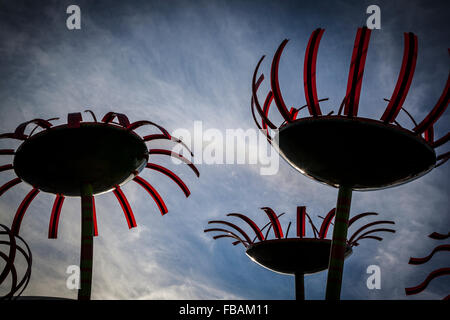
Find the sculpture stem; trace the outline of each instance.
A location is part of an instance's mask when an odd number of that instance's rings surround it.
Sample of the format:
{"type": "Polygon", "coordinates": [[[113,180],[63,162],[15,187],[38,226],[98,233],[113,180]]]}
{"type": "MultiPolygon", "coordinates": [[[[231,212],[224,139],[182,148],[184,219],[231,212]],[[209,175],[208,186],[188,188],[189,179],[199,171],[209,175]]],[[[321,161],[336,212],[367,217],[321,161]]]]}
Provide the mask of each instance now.
{"type": "Polygon", "coordinates": [[[90,300],[91,293],[93,258],[93,237],[94,233],[93,216],[93,190],[90,184],[82,185],[81,194],[81,241],[80,264],[80,288],[78,292],[78,300],[90,300]]]}
{"type": "Polygon", "coordinates": [[[352,188],[345,186],[340,186],[339,189],[336,210],[336,214],[334,226],[328,270],[328,274],[326,292],[326,300],[339,300],[341,291],[344,262],[346,248],[348,224],[351,202],[352,192],[352,188]]]}
{"type": "Polygon", "coordinates": [[[296,300],[305,300],[304,283],[304,274],[302,273],[297,273],[296,271],[295,276],[295,294],[296,300]]]}

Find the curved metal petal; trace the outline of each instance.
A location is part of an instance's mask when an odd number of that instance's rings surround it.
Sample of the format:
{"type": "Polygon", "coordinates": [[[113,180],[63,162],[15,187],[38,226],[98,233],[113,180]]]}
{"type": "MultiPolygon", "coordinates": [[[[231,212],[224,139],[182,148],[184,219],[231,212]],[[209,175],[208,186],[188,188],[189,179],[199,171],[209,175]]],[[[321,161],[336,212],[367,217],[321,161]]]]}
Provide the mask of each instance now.
{"type": "Polygon", "coordinates": [[[405,291],[406,295],[411,295],[419,293],[426,289],[426,288],[431,281],[435,278],[444,275],[450,275],[450,268],[441,268],[431,272],[423,282],[417,286],[408,288],[405,288],[405,291]]]}
{"type": "Polygon", "coordinates": [[[162,198],[153,186],[144,179],[138,176],[136,176],[133,180],[146,190],[151,196],[157,205],[162,215],[166,214],[168,211],[166,206],[162,198]]]}
{"type": "Polygon", "coordinates": [[[319,238],[322,239],[326,238],[329,227],[333,218],[334,218],[336,210],[336,208],[332,208],[334,209],[331,209],[324,219],[324,220],[322,223],[319,233],[319,238]]]}
{"type": "Polygon", "coordinates": [[[283,238],[283,234],[281,226],[278,218],[274,211],[269,207],[262,207],[261,209],[266,213],[269,218],[274,229],[275,236],[279,239],[283,238]]]}
{"type": "Polygon", "coordinates": [[[149,149],[149,155],[152,154],[166,155],[174,157],[182,161],[188,165],[197,176],[198,178],[200,174],[198,170],[194,164],[189,160],[180,154],[168,150],[162,149],[149,149]]]}
{"type": "Polygon", "coordinates": [[[366,27],[358,28],[355,40],[350,67],[350,70],[348,78],[344,112],[348,117],[356,117],[358,113],[359,100],[361,89],[365,63],[371,32],[372,31],[366,27]]]}
{"type": "Polygon", "coordinates": [[[137,121],[133,123],[128,125],[127,129],[130,130],[134,130],[142,126],[147,125],[155,126],[157,128],[163,133],[163,135],[170,139],[172,138],[168,131],[166,129],[159,125],[153,122],[146,120],[140,120],[142,121],[137,121]]]}
{"type": "Polygon", "coordinates": [[[192,157],[195,155],[192,152],[185,143],[181,140],[177,138],[169,136],[167,136],[163,134],[153,134],[145,136],[143,138],[144,141],[162,140],[160,139],[173,141],[179,143],[185,148],[188,150],[192,157]]]}
{"type": "MultiPolygon", "coordinates": [[[[251,110],[252,116],[257,127],[261,130],[262,128],[259,124],[256,118],[255,112],[254,110],[255,108],[254,103],[254,99],[252,94],[251,101],[251,110]]],[[[256,85],[256,91],[258,90],[260,85],[264,78],[264,75],[260,75],[260,76],[257,81],[255,87],[256,85]]],[[[264,121],[263,122],[264,124],[264,121]]]]}
{"type": "Polygon", "coordinates": [[[239,243],[241,243],[246,247],[248,247],[248,244],[241,238],[236,234],[226,229],[218,228],[211,228],[209,229],[205,229],[204,232],[213,232],[215,231],[224,232],[227,234],[221,235],[217,235],[213,237],[214,240],[225,237],[230,237],[238,240],[237,242],[233,242],[233,245],[235,245],[239,243]]]}
{"type": "Polygon", "coordinates": [[[147,163],[146,167],[150,169],[151,169],[155,170],[164,174],[170,178],[181,188],[187,198],[188,196],[189,198],[190,192],[188,188],[182,180],[174,173],[168,169],[153,163],[147,163]]]}
{"type": "Polygon", "coordinates": [[[2,195],[8,190],[22,181],[20,178],[16,178],[12,180],[11,180],[0,187],[0,196],[2,195]]]}
{"type": "Polygon", "coordinates": [[[39,192],[38,188],[33,188],[26,196],[21,203],[17,211],[16,212],[12,225],[11,230],[14,235],[18,235],[20,230],[21,223],[25,213],[31,203],[35,197],[39,192]]]}
{"type": "Polygon", "coordinates": [[[435,232],[434,232],[427,237],[429,237],[433,239],[439,240],[443,240],[449,238],[450,236],[450,231],[449,233],[445,235],[446,234],[442,234],[435,232]]]}
{"type": "Polygon", "coordinates": [[[34,123],[44,129],[49,129],[52,125],[49,121],[42,119],[34,119],[29,121],[28,121],[21,124],[17,127],[14,133],[17,138],[23,140],[27,138],[28,136],[24,134],[24,132],[26,128],[30,123],[34,123]]]}
{"type": "Polygon", "coordinates": [[[69,113],[67,119],[67,124],[68,128],[79,128],[82,120],[82,116],[80,112],[76,112],[78,113],[69,113]]]}
{"type": "Polygon", "coordinates": [[[49,222],[48,238],[51,239],[56,239],[57,237],[59,220],[60,214],[64,200],[65,199],[64,195],[57,194],[54,202],[51,214],[50,223],[49,222]]]}
{"type": "Polygon", "coordinates": [[[320,42],[322,36],[325,30],[320,28],[318,28],[311,34],[305,54],[304,63],[304,72],[303,76],[305,97],[309,112],[311,116],[318,116],[322,114],[320,108],[317,95],[316,82],[316,64],[318,49],[320,42]]]}
{"type": "Polygon", "coordinates": [[[377,229],[373,229],[364,233],[355,240],[350,241],[349,239],[349,244],[357,243],[360,239],[362,239],[366,237],[370,234],[380,232],[388,232],[395,233],[396,231],[392,229],[384,228],[381,228],[377,229]]]}
{"type": "Polygon", "coordinates": [[[416,126],[413,130],[414,131],[420,134],[424,132],[436,122],[441,116],[445,111],[448,105],[450,97],[449,89],[450,87],[450,73],[449,75],[445,87],[437,103],[423,121],[416,126]]]}
{"type": "Polygon", "coordinates": [[[395,224],[395,222],[391,221],[383,220],[379,220],[381,221],[376,221],[365,225],[360,228],[354,233],[353,234],[349,240],[349,243],[351,243],[357,236],[360,233],[364,230],[372,226],[380,224],[395,224]]]}
{"type": "Polygon", "coordinates": [[[113,122],[113,121],[116,117],[118,120],[119,125],[120,125],[123,127],[127,128],[131,125],[130,124],[128,117],[125,114],[113,112],[109,112],[105,114],[101,121],[105,123],[108,123],[113,122]]]}
{"type": "Polygon", "coordinates": [[[90,110],[86,110],[83,112],[88,113],[92,116],[92,117],[95,123],[96,121],[97,123],[97,119],[94,112],[90,110]]]}
{"type": "Polygon", "coordinates": [[[297,236],[301,238],[302,238],[305,236],[306,216],[306,207],[304,206],[298,206],[297,209],[297,236]]]}
{"type": "Polygon", "coordinates": [[[263,236],[261,231],[255,222],[246,216],[242,214],[238,213],[230,213],[226,215],[229,216],[234,216],[239,218],[243,220],[252,228],[256,235],[259,241],[264,241],[264,236],[263,236]]]}
{"type": "Polygon", "coordinates": [[[450,251],[450,244],[445,244],[443,245],[437,246],[428,256],[421,258],[415,258],[411,257],[409,261],[409,264],[419,265],[427,262],[431,259],[436,252],[443,251],[450,251]]]}
{"type": "MultiPolygon", "coordinates": [[[[223,235],[219,235],[213,236],[213,239],[216,240],[220,238],[228,238],[228,237],[230,238],[237,239],[239,244],[239,242],[241,243],[247,248],[248,246],[243,240],[238,237],[235,236],[230,234],[221,234],[223,235]]],[[[235,245],[235,242],[233,242],[233,245],[235,245]]]]}
{"type": "Polygon", "coordinates": [[[433,148],[436,148],[446,143],[450,140],[450,132],[448,132],[448,133],[439,139],[433,142],[432,145],[433,148]]]}
{"type": "Polygon", "coordinates": [[[262,109],[257,96],[257,87],[256,78],[258,71],[259,67],[265,56],[262,56],[257,65],[254,72],[252,82],[252,95],[254,103],[259,114],[263,121],[268,127],[272,129],[276,129],[277,128],[265,115],[262,109]]]}
{"type": "Polygon", "coordinates": [[[6,165],[0,166],[0,172],[4,171],[11,170],[14,168],[12,164],[8,164],[6,165]]]}
{"type": "Polygon", "coordinates": [[[401,68],[395,89],[387,107],[381,118],[381,120],[387,123],[393,122],[396,118],[403,105],[411,84],[415,69],[417,57],[417,36],[410,32],[408,33],[404,33],[404,53],[401,68]]]}
{"type": "Polygon", "coordinates": [[[229,226],[233,228],[241,234],[249,244],[250,244],[254,243],[252,241],[245,231],[244,231],[240,228],[234,224],[227,221],[219,220],[212,220],[208,222],[208,224],[212,224],[214,223],[219,224],[223,224],[229,226]]]}
{"type": "Polygon", "coordinates": [[[271,86],[274,97],[275,102],[280,112],[280,113],[287,122],[292,122],[291,115],[282,97],[281,91],[279,86],[278,75],[279,63],[281,55],[285,46],[289,40],[285,38],[282,42],[276,52],[272,61],[271,74],[271,86]]]}
{"type": "Polygon", "coordinates": [[[134,215],[126,197],[118,185],[116,187],[113,191],[122,208],[126,218],[128,226],[130,229],[135,227],[137,226],[134,215]]]}
{"type": "Polygon", "coordinates": [[[362,213],[357,215],[353,217],[349,220],[348,227],[350,227],[353,223],[361,218],[366,217],[364,216],[374,215],[378,215],[378,213],[372,212],[364,212],[366,213],[362,213]]]}
{"type": "Polygon", "coordinates": [[[0,149],[0,155],[13,155],[15,154],[15,150],[13,149],[0,149]]]}

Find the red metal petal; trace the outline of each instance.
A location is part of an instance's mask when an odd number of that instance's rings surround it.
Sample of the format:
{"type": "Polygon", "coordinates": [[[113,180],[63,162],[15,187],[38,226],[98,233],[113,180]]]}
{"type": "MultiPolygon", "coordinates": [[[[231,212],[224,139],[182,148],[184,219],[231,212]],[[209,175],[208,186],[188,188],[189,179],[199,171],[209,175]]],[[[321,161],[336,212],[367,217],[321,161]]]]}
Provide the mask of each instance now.
{"type": "MultiPolygon", "coordinates": [[[[266,117],[268,116],[269,109],[273,99],[273,94],[270,90],[266,97],[265,101],[263,105],[263,112],[266,117]]],[[[263,119],[262,122],[263,129],[267,129],[267,125],[265,121],[263,119]]]]}
{"type": "Polygon", "coordinates": [[[445,235],[446,234],[442,234],[435,232],[434,232],[427,237],[429,237],[433,239],[439,240],[443,240],[449,238],[450,236],[450,231],[449,233],[445,235]]]}
{"type": "Polygon", "coordinates": [[[21,203],[17,211],[16,212],[12,225],[11,230],[14,235],[18,235],[23,217],[30,204],[39,192],[38,188],[33,188],[26,196],[21,203]]]}
{"type": "Polygon", "coordinates": [[[146,167],[160,172],[164,174],[170,178],[181,188],[187,198],[191,194],[188,188],[180,178],[174,173],[168,169],[153,163],[147,163],[146,167]]]}
{"type": "MultiPolygon", "coordinates": [[[[219,235],[213,236],[213,239],[216,240],[220,238],[228,238],[228,237],[230,238],[237,239],[239,244],[239,242],[241,243],[247,248],[248,246],[243,240],[236,236],[229,234],[221,234],[223,235],[219,235]]],[[[235,242],[233,242],[233,245],[235,245],[235,242]]]]}
{"type": "Polygon", "coordinates": [[[8,164],[6,165],[0,166],[0,172],[4,171],[11,170],[13,169],[13,165],[12,164],[8,164]]]}
{"type": "Polygon", "coordinates": [[[303,238],[305,235],[305,225],[306,219],[305,221],[306,215],[306,207],[304,206],[298,206],[297,209],[297,236],[301,238],[303,238]]]}
{"type": "Polygon", "coordinates": [[[321,115],[321,112],[319,104],[317,95],[316,82],[316,63],[318,51],[319,44],[322,36],[325,30],[320,28],[318,28],[311,34],[305,54],[304,65],[304,72],[303,76],[304,84],[304,89],[306,101],[310,115],[315,116],[321,115]]]}
{"type": "Polygon", "coordinates": [[[49,222],[48,238],[51,239],[55,239],[57,238],[59,219],[62,206],[65,198],[64,195],[57,194],[54,202],[51,214],[50,223],[49,222]]]}
{"type": "Polygon", "coordinates": [[[417,42],[417,36],[410,32],[411,33],[404,33],[404,52],[401,69],[394,91],[387,107],[381,118],[386,124],[394,121],[402,107],[410,87],[414,73],[416,64],[418,47],[417,42]]]}
{"type": "Polygon", "coordinates": [[[113,191],[122,208],[126,218],[128,225],[129,229],[136,227],[136,222],[133,213],[126,197],[118,185],[113,191]]]}
{"type": "Polygon", "coordinates": [[[126,128],[130,125],[129,119],[128,118],[125,114],[113,112],[107,112],[101,121],[105,123],[109,123],[113,121],[116,117],[118,119],[118,123],[122,126],[126,128]]]}
{"type": "Polygon", "coordinates": [[[0,155],[13,155],[15,154],[15,150],[13,149],[0,149],[0,155]]]}
{"type": "Polygon", "coordinates": [[[20,178],[16,178],[12,180],[11,180],[0,187],[0,196],[2,195],[8,190],[22,181],[20,178]]]}
{"type": "MultiPolygon", "coordinates": [[[[257,96],[257,90],[259,86],[259,84],[257,87],[256,78],[259,67],[265,56],[262,56],[257,65],[254,72],[252,82],[252,95],[254,103],[255,103],[256,109],[258,112],[263,121],[268,127],[272,129],[276,129],[277,128],[265,115],[262,109],[257,96]]],[[[263,75],[261,75],[260,80],[262,76],[263,78],[263,75]]]]}
{"type": "Polygon", "coordinates": [[[433,127],[429,127],[424,133],[424,139],[429,143],[432,145],[434,144],[434,131],[433,127]]]}
{"type": "Polygon", "coordinates": [[[329,227],[333,218],[334,218],[336,209],[334,207],[333,209],[329,211],[324,220],[322,223],[319,233],[319,238],[322,239],[326,238],[329,227]]]}
{"type": "Polygon", "coordinates": [[[269,218],[274,229],[275,236],[279,239],[283,238],[283,234],[278,217],[272,209],[268,207],[262,207],[261,209],[266,213],[269,218]]]}
{"type": "Polygon", "coordinates": [[[446,143],[450,140],[450,132],[448,133],[441,138],[437,140],[432,143],[432,147],[436,148],[446,143]]]}
{"type": "Polygon", "coordinates": [[[350,117],[356,117],[358,113],[359,99],[360,95],[365,63],[371,32],[371,30],[366,27],[358,28],[355,40],[352,56],[349,75],[347,85],[346,98],[344,114],[350,117]]]}
{"type": "Polygon", "coordinates": [[[171,136],[167,130],[161,126],[153,122],[146,120],[140,120],[142,121],[137,121],[133,123],[128,125],[128,130],[134,130],[140,127],[145,125],[149,125],[154,126],[160,130],[163,134],[165,136],[169,139],[171,139],[171,136]]]}
{"type": "Polygon", "coordinates": [[[227,234],[217,235],[212,238],[215,240],[220,238],[229,237],[239,240],[237,242],[233,242],[233,245],[235,245],[239,243],[241,243],[246,247],[248,247],[248,244],[241,238],[236,234],[226,229],[218,228],[211,228],[209,229],[205,229],[204,232],[213,232],[215,231],[224,232],[227,234]]]}
{"type": "Polygon", "coordinates": [[[366,236],[361,237],[357,238],[360,239],[357,241],[364,239],[372,239],[380,241],[384,240],[383,239],[383,238],[376,236],[372,236],[368,235],[366,236]]]}
{"type": "MultiPolygon", "coordinates": [[[[254,110],[255,108],[254,103],[254,99],[252,94],[251,101],[251,110],[252,116],[257,127],[261,130],[262,128],[259,124],[256,118],[255,112],[254,110]]],[[[258,90],[260,85],[264,78],[264,75],[260,75],[260,76],[257,81],[255,87],[256,85],[256,91],[258,90]]],[[[264,124],[264,121],[263,122],[264,124]]]]}
{"type": "Polygon", "coordinates": [[[162,215],[167,214],[168,210],[162,198],[153,186],[144,179],[138,176],[136,176],[133,180],[146,190],[151,196],[157,205],[162,215]]]}
{"type": "Polygon", "coordinates": [[[364,233],[360,236],[354,240],[350,241],[349,239],[349,244],[357,243],[360,239],[362,239],[366,237],[370,234],[380,232],[388,232],[395,233],[396,231],[392,229],[383,228],[379,228],[377,229],[373,229],[364,233]]]}
{"type": "Polygon", "coordinates": [[[366,217],[364,216],[374,215],[378,215],[378,213],[372,212],[364,212],[366,213],[362,213],[357,215],[353,217],[349,220],[348,227],[350,227],[353,223],[361,218],[366,217]]]}
{"type": "Polygon", "coordinates": [[[16,135],[17,139],[26,139],[27,137],[24,133],[25,130],[29,123],[34,123],[43,128],[43,129],[47,129],[51,127],[52,125],[49,121],[41,119],[34,119],[27,122],[20,124],[16,129],[14,133],[16,135]]]}
{"type": "Polygon", "coordinates": [[[78,113],[69,113],[67,118],[68,128],[79,128],[82,120],[82,117],[81,113],[77,112],[78,113]]]}
{"type": "Polygon", "coordinates": [[[200,173],[194,164],[189,160],[180,154],[168,150],[162,149],[149,149],[149,155],[151,154],[155,154],[166,155],[174,157],[182,161],[188,165],[199,178],[200,173]]]}
{"type": "Polygon", "coordinates": [[[8,138],[12,139],[23,140],[26,138],[24,137],[20,137],[18,136],[14,133],[3,133],[5,134],[0,134],[0,139],[4,139],[8,138]]]}
{"type": "Polygon", "coordinates": [[[177,138],[169,136],[167,136],[163,134],[152,134],[143,137],[143,140],[147,142],[148,141],[159,140],[161,139],[175,141],[173,142],[179,143],[190,152],[191,156],[195,156],[194,155],[192,152],[183,141],[177,138]]]}
{"type": "Polygon", "coordinates": [[[424,132],[437,121],[440,117],[445,111],[448,105],[450,96],[449,92],[450,84],[450,73],[447,80],[446,85],[437,103],[423,121],[416,126],[413,130],[420,134],[424,132]]]}
{"type": "Polygon", "coordinates": [[[405,291],[406,295],[411,295],[419,293],[423,291],[434,278],[444,275],[450,275],[450,268],[442,268],[434,271],[430,273],[427,277],[422,283],[415,287],[405,288],[405,291]]]}
{"type": "Polygon", "coordinates": [[[380,220],[381,221],[377,221],[370,223],[369,223],[365,225],[360,228],[354,233],[353,234],[349,240],[349,243],[351,243],[356,237],[359,233],[368,228],[375,225],[382,224],[394,224],[396,223],[392,221],[380,220]]]}
{"type": "Polygon", "coordinates": [[[208,224],[212,224],[214,223],[219,224],[223,224],[229,226],[233,228],[241,234],[249,244],[251,244],[253,243],[251,239],[249,237],[246,232],[245,232],[240,228],[234,224],[227,221],[219,220],[212,220],[208,222],[208,224]]]}
{"type": "Polygon", "coordinates": [[[260,241],[264,241],[264,237],[260,229],[255,222],[246,216],[242,214],[238,213],[230,213],[226,215],[229,216],[234,216],[239,218],[243,220],[252,228],[255,233],[257,237],[260,241]]]}
{"type": "Polygon", "coordinates": [[[436,252],[443,251],[450,251],[450,244],[445,244],[443,245],[437,246],[428,256],[421,258],[415,258],[411,257],[409,261],[409,264],[419,265],[427,262],[431,259],[436,252]]]}
{"type": "Polygon", "coordinates": [[[96,121],[97,123],[97,119],[94,112],[90,110],[86,110],[83,112],[89,113],[90,113],[90,114],[92,117],[95,123],[96,121]]]}
{"type": "Polygon", "coordinates": [[[97,222],[96,213],[95,198],[96,197],[92,196],[92,212],[93,216],[92,219],[93,225],[94,231],[93,229],[93,234],[95,237],[98,236],[98,231],[97,222]]]}
{"type": "Polygon", "coordinates": [[[279,86],[278,75],[279,63],[282,52],[284,48],[288,41],[286,38],[280,45],[276,52],[272,61],[271,74],[271,86],[274,97],[275,102],[280,112],[284,119],[288,122],[292,122],[291,116],[287,107],[282,97],[281,91],[279,86]]]}

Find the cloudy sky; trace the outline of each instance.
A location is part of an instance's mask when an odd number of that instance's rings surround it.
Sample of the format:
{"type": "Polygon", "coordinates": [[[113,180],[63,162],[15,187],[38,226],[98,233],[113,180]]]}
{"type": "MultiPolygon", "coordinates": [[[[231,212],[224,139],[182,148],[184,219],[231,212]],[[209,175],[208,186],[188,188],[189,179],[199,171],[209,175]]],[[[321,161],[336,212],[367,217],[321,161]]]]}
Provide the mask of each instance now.
{"type": "MultiPolygon", "coordinates": [[[[302,80],[304,51],[310,34],[318,26],[326,29],[319,51],[317,66],[317,83],[319,98],[330,98],[321,104],[325,113],[337,109],[345,93],[348,70],[356,29],[366,23],[366,7],[375,3],[381,7],[381,30],[374,30],[369,47],[360,102],[360,115],[380,118],[395,86],[403,52],[403,32],[414,32],[419,37],[419,52],[415,76],[404,106],[418,120],[423,119],[439,98],[448,76],[449,6],[442,1],[271,1],[126,1],[72,1],[1,1],[0,8],[0,132],[12,132],[18,124],[32,119],[59,117],[65,121],[67,113],[92,109],[99,117],[109,111],[126,113],[132,121],[147,119],[161,124],[171,132],[183,129],[193,134],[195,121],[201,121],[203,130],[216,129],[225,134],[227,129],[255,128],[250,112],[251,80],[256,63],[264,53],[269,57],[260,68],[268,76],[271,57],[282,40],[290,39],[280,64],[280,85],[288,105],[305,105],[302,80]],[[66,9],[71,3],[81,7],[81,30],[68,30],[66,9]]],[[[243,212],[262,225],[268,219],[259,207],[269,206],[279,213],[286,212],[281,221],[284,228],[295,219],[296,205],[306,205],[316,224],[336,203],[337,190],[317,183],[299,174],[281,159],[277,175],[260,175],[261,164],[199,164],[200,180],[185,166],[177,166],[164,157],[154,159],[179,174],[193,193],[187,200],[174,183],[159,173],[144,171],[142,176],[152,182],[165,199],[169,212],[163,218],[146,192],[132,182],[123,187],[134,212],[139,227],[129,230],[119,204],[111,192],[96,198],[99,233],[94,249],[93,299],[294,299],[293,277],[273,273],[249,261],[242,246],[232,246],[230,239],[212,240],[211,235],[202,233],[209,220],[223,218],[230,212],[243,212]]],[[[359,246],[345,264],[342,299],[441,299],[449,293],[450,279],[445,276],[432,281],[425,292],[411,297],[405,297],[404,288],[418,285],[432,270],[449,266],[448,254],[438,252],[427,265],[408,266],[409,257],[426,257],[439,242],[426,237],[432,232],[448,233],[449,229],[450,167],[446,164],[416,181],[387,190],[353,193],[351,216],[366,211],[378,211],[382,219],[395,220],[397,233],[386,234],[383,242],[367,241],[359,246]],[[369,290],[366,286],[368,265],[378,265],[381,269],[381,290],[369,290]]],[[[67,198],[61,214],[58,240],[47,240],[47,231],[54,195],[39,193],[23,219],[21,234],[31,246],[34,261],[31,281],[24,294],[76,298],[76,291],[66,289],[66,267],[79,264],[80,236],[80,204],[77,198],[67,198]]],[[[10,225],[18,206],[30,188],[23,182],[0,197],[0,223],[10,225]]],[[[326,276],[324,272],[305,277],[307,299],[324,299],[326,276]]],[[[450,116],[447,112],[435,126],[435,135],[439,137],[449,131],[450,116]]],[[[2,172],[0,185],[14,178],[14,172],[2,172]]],[[[0,148],[16,148],[17,142],[2,140],[0,148]]],[[[400,113],[399,122],[409,128],[413,127],[408,118],[400,113]]],[[[0,165],[11,163],[12,156],[1,156],[0,165]]],[[[189,142],[197,145],[203,141],[200,137],[189,142]]],[[[142,128],[137,133],[147,134],[152,130],[142,128]]],[[[438,153],[449,151],[447,146],[442,146],[438,153]]],[[[272,118],[280,119],[274,109],[272,118]]]]}

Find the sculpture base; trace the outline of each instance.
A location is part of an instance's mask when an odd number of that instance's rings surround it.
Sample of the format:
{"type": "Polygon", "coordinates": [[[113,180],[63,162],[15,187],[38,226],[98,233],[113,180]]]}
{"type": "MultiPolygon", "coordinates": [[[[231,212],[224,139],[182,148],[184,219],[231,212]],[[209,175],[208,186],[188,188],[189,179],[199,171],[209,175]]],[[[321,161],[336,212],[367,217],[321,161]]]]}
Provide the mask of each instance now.
{"type": "MultiPolygon", "coordinates": [[[[327,269],[329,261],[331,245],[331,240],[327,239],[303,238],[287,238],[279,239],[267,240],[255,243],[247,249],[246,254],[255,262],[272,271],[285,274],[310,274],[319,272],[327,269]]],[[[347,247],[345,255],[347,258],[352,252],[351,247],[347,247]]]]}

